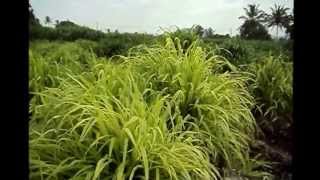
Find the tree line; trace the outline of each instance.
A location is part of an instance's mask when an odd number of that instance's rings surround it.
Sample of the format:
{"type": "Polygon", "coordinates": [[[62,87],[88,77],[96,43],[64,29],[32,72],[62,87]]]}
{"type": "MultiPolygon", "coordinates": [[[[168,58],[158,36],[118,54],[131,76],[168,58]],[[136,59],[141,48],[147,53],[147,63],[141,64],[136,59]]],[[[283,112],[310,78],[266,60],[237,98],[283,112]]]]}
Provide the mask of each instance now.
{"type": "MultiPolygon", "coordinates": [[[[267,13],[259,8],[259,4],[249,4],[244,10],[246,14],[238,18],[245,21],[243,23],[239,28],[240,34],[239,36],[243,39],[270,40],[271,36],[268,31],[268,28],[276,28],[276,35],[279,39],[279,31],[284,29],[286,34],[291,39],[293,39],[294,18],[292,13],[288,13],[289,9],[283,6],[274,4],[274,7],[270,7],[270,13],[267,13]]],[[[30,35],[30,39],[66,40],[71,41],[79,39],[86,39],[96,41],[102,39],[106,33],[83,26],[78,25],[68,20],[64,21],[55,20],[54,28],[46,26],[42,26],[39,19],[34,14],[32,7],[29,2],[29,13],[30,35]]],[[[195,25],[190,28],[178,29],[177,31],[191,32],[202,38],[230,38],[230,34],[222,35],[218,34],[210,27],[206,29],[199,25],[195,25]]],[[[44,24],[48,25],[53,24],[52,20],[49,16],[45,16],[44,24]]],[[[117,30],[113,34],[119,34],[117,30]]],[[[109,28],[107,33],[111,33],[109,28]]],[[[138,32],[133,34],[139,34],[138,32]]]]}

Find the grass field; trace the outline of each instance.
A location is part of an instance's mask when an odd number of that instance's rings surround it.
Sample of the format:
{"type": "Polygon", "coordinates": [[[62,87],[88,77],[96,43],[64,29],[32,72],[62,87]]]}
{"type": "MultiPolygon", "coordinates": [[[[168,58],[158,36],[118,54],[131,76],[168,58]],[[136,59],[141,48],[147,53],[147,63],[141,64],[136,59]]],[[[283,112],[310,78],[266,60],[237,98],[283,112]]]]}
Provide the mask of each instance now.
{"type": "Polygon", "coordinates": [[[267,142],[271,147],[276,146],[290,152],[289,146],[281,147],[282,141],[290,141],[292,124],[292,52],[288,44],[270,41],[246,41],[237,39],[217,40],[195,40],[187,45],[182,37],[166,36],[143,45],[123,48],[119,51],[109,51],[99,48],[100,42],[81,40],[72,42],[58,41],[31,41],[29,52],[30,119],[29,139],[30,153],[30,179],[110,179],[114,180],[131,179],[193,179],[219,179],[235,174],[252,179],[272,179],[287,170],[280,169],[285,160],[273,158],[274,153],[267,151],[264,146],[257,146],[257,142],[267,142]]]}

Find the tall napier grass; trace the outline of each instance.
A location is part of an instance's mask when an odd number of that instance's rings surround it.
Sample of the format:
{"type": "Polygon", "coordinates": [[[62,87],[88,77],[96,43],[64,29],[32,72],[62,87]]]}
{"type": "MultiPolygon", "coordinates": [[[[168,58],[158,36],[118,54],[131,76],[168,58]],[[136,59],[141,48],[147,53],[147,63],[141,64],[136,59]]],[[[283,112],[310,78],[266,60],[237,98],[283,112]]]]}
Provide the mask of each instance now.
{"type": "Polygon", "coordinates": [[[210,179],[216,176],[214,167],[209,163],[208,156],[200,147],[194,144],[196,133],[187,131],[183,132],[178,130],[168,131],[166,124],[166,108],[164,104],[166,97],[158,96],[153,98],[147,104],[144,100],[143,91],[138,87],[146,85],[138,83],[145,83],[143,79],[139,79],[139,75],[133,76],[130,71],[112,66],[104,66],[103,69],[95,71],[98,79],[94,81],[89,81],[90,77],[84,78],[81,74],[78,78],[73,77],[74,81],[64,82],[62,87],[58,89],[49,89],[43,93],[46,104],[42,104],[34,114],[37,129],[31,129],[31,137],[36,136],[30,141],[31,152],[36,153],[40,160],[31,162],[32,177],[39,178],[48,174],[59,179],[85,177],[94,179],[98,177],[105,178],[130,179],[142,176],[146,179],[168,178],[179,179],[210,179]],[[71,158],[67,165],[61,164],[67,157],[71,158]],[[69,168],[69,164],[79,162],[79,167],[74,165],[69,168]],[[50,146],[58,146],[50,151],[50,146]],[[51,141],[40,141],[44,138],[51,141]],[[39,167],[44,168],[42,173],[39,167]],[[80,170],[87,167],[85,171],[80,170]],[[91,171],[92,175],[88,175],[91,171]]]}
{"type": "Polygon", "coordinates": [[[271,130],[279,128],[275,126],[284,126],[282,128],[286,128],[284,127],[292,124],[293,100],[292,102],[293,86],[293,67],[292,62],[287,62],[285,57],[280,56],[276,57],[272,56],[266,56],[258,63],[252,64],[249,66],[250,70],[255,76],[255,82],[251,86],[251,90],[254,95],[257,102],[257,114],[263,117],[263,121],[258,123],[263,127],[271,130]]]}
{"type": "MultiPolygon", "coordinates": [[[[172,111],[181,114],[183,118],[187,118],[187,123],[185,129],[201,131],[205,135],[202,139],[211,157],[211,162],[218,166],[222,164],[228,168],[242,167],[246,165],[244,155],[249,151],[248,146],[252,137],[254,130],[255,123],[249,109],[253,106],[253,99],[248,92],[245,84],[246,78],[233,74],[227,73],[221,74],[219,73],[224,63],[218,56],[205,53],[204,49],[198,46],[198,42],[194,42],[184,54],[183,47],[179,46],[179,39],[167,39],[166,48],[158,47],[141,49],[127,58],[127,62],[131,65],[139,72],[144,72],[152,81],[149,87],[170,96],[170,104],[172,111]]],[[[176,120],[168,124],[169,127],[173,127],[176,120]]]]}
{"type": "MultiPolygon", "coordinates": [[[[121,57],[124,62],[117,65],[106,61],[99,61],[93,56],[87,56],[86,62],[91,62],[91,65],[86,67],[86,71],[78,71],[77,67],[70,65],[63,75],[59,77],[59,86],[48,87],[34,93],[42,101],[31,101],[30,142],[30,179],[193,179],[219,179],[221,170],[235,168],[244,173],[249,172],[252,164],[248,164],[249,145],[252,140],[255,127],[255,123],[250,110],[253,105],[253,100],[246,88],[244,78],[235,74],[225,73],[219,73],[219,69],[223,62],[218,60],[215,55],[209,55],[194,41],[185,52],[178,39],[167,38],[165,46],[159,45],[148,48],[141,46],[131,51],[128,57],[121,57]]],[[[43,63],[39,68],[48,68],[49,63],[43,63]]],[[[34,71],[34,77],[39,75],[42,71],[34,71]]]]}
{"type": "Polygon", "coordinates": [[[58,87],[60,83],[60,79],[63,79],[67,77],[66,74],[75,74],[80,73],[86,71],[91,66],[95,64],[96,59],[94,54],[90,53],[90,49],[83,48],[80,44],[76,43],[71,43],[51,42],[41,41],[37,42],[31,43],[31,47],[29,51],[29,80],[30,78],[29,86],[30,92],[39,92],[43,90],[47,87],[58,87]]]}

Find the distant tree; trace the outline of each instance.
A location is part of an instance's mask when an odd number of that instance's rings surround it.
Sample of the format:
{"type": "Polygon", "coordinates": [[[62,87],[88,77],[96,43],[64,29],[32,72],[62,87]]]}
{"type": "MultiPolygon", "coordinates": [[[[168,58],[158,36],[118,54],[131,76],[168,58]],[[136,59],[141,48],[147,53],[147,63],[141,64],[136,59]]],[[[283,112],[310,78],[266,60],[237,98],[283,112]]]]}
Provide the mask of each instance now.
{"type": "Polygon", "coordinates": [[[59,20],[55,20],[55,25],[58,25],[60,23],[59,20]]]}
{"type": "Polygon", "coordinates": [[[292,23],[290,24],[285,27],[286,28],[286,32],[285,30],[286,34],[288,34],[290,39],[294,39],[294,23],[292,23]]]}
{"type": "Polygon", "coordinates": [[[246,39],[252,39],[267,40],[271,39],[271,37],[267,30],[265,26],[264,26],[260,23],[256,21],[248,20],[247,22],[246,20],[240,28],[240,37],[246,39]]]}
{"type": "Polygon", "coordinates": [[[51,18],[48,16],[46,16],[45,19],[45,24],[49,25],[51,22],[51,18]]]}
{"type": "Polygon", "coordinates": [[[56,23],[56,28],[67,27],[78,27],[80,26],[68,20],[64,21],[60,21],[57,25],[56,23]]]}
{"type": "Polygon", "coordinates": [[[209,30],[205,29],[203,31],[202,37],[207,38],[208,36],[208,31],[209,30]]]}
{"type": "Polygon", "coordinates": [[[214,36],[214,32],[212,28],[210,27],[205,31],[207,32],[207,36],[208,38],[212,38],[214,36]]]}
{"type": "Polygon", "coordinates": [[[33,8],[31,6],[29,1],[29,23],[31,26],[36,25],[38,25],[39,27],[40,23],[40,22],[38,18],[36,18],[36,16],[34,14],[33,8]]]}
{"type": "Polygon", "coordinates": [[[44,33],[43,28],[41,25],[40,21],[35,15],[33,9],[30,4],[30,1],[29,4],[29,36],[30,40],[37,39],[35,38],[40,38],[42,37],[44,33]]]}
{"type": "Polygon", "coordinates": [[[286,19],[286,22],[284,27],[285,29],[285,33],[290,36],[288,37],[291,39],[295,38],[294,37],[293,33],[294,27],[294,18],[293,13],[291,14],[289,14],[286,19]]]}
{"type": "Polygon", "coordinates": [[[284,8],[286,7],[275,4],[273,9],[272,7],[271,10],[271,14],[268,14],[266,17],[267,26],[270,27],[276,27],[276,33],[278,39],[278,31],[286,27],[287,26],[289,26],[288,21],[290,18],[287,12],[290,9],[288,8],[284,8]]]}
{"type": "Polygon", "coordinates": [[[193,28],[194,31],[196,35],[197,35],[201,37],[202,37],[202,36],[204,32],[204,28],[200,25],[195,25],[193,28]]]}
{"type": "Polygon", "coordinates": [[[264,23],[266,15],[263,11],[259,9],[259,5],[254,4],[250,4],[249,3],[248,8],[244,8],[245,12],[245,16],[240,16],[239,19],[243,19],[244,23],[240,26],[240,37],[247,39],[271,39],[270,35],[267,30],[262,23],[264,23]]]}

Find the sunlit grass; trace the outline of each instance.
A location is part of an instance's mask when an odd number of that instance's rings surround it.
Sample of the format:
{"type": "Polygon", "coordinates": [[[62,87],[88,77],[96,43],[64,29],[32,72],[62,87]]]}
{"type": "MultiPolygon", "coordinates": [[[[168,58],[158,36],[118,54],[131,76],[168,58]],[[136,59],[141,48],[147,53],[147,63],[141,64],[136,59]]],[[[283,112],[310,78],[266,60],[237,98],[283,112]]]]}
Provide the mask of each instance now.
{"type": "Polygon", "coordinates": [[[255,122],[250,111],[254,104],[254,100],[247,90],[246,78],[234,73],[220,73],[220,69],[224,62],[214,55],[209,55],[195,42],[190,45],[188,49],[184,52],[178,39],[166,38],[166,45],[156,45],[148,48],[141,46],[131,51],[127,57],[119,57],[124,63],[116,64],[97,58],[89,53],[74,57],[72,53],[59,51],[47,56],[31,57],[31,92],[38,101],[32,99],[30,103],[31,120],[30,125],[30,179],[37,179],[193,179],[219,179],[222,168],[235,168],[241,171],[249,171],[249,146],[252,140],[255,129],[255,122]],[[50,62],[62,58],[57,71],[50,62]],[[49,75],[54,76],[56,84],[46,79],[49,75]]]}

